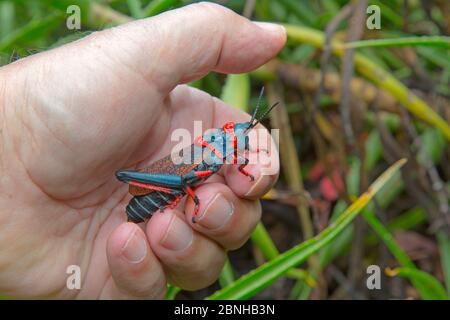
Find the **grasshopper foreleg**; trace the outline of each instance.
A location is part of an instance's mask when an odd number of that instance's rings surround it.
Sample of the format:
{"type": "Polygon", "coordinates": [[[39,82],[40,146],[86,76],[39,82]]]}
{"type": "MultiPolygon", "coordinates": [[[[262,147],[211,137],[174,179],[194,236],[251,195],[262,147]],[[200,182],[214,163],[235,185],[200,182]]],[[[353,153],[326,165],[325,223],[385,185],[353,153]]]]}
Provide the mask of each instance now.
{"type": "Polygon", "coordinates": [[[251,181],[253,181],[255,180],[254,176],[249,173],[249,172],[245,170],[245,168],[248,164],[249,163],[249,159],[245,158],[245,163],[240,165],[239,165],[238,169],[241,173],[250,178],[251,181]]]}

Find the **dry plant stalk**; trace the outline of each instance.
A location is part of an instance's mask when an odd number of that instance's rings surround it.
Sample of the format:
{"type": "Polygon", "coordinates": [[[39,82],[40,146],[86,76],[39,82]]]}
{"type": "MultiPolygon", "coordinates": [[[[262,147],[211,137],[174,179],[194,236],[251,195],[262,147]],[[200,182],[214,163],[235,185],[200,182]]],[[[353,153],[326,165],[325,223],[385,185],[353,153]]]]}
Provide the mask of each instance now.
{"type": "MultiPolygon", "coordinates": [[[[305,191],[303,181],[301,175],[301,166],[297,154],[287,111],[279,90],[272,84],[266,84],[267,92],[270,103],[280,102],[276,111],[271,113],[271,125],[276,128],[280,128],[280,146],[281,162],[284,172],[292,173],[285,176],[290,188],[297,196],[297,203],[296,207],[299,215],[304,240],[312,238],[314,235],[313,224],[310,216],[308,207],[304,198],[305,191]]],[[[323,278],[319,263],[317,256],[311,256],[308,260],[308,264],[318,279],[318,287],[322,295],[325,292],[324,287],[326,283],[323,278]]]]}

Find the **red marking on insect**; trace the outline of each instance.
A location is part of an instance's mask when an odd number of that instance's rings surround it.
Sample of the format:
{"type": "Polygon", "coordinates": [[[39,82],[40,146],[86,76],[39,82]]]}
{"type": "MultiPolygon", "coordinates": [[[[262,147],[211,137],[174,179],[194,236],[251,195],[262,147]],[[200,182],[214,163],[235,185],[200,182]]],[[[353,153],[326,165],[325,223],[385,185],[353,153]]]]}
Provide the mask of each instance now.
{"type": "Polygon", "coordinates": [[[184,196],[177,196],[173,202],[168,205],[168,208],[173,209],[177,206],[183,197],[184,196]]]}
{"type": "Polygon", "coordinates": [[[232,133],[234,132],[235,124],[234,122],[228,122],[223,125],[223,129],[225,132],[226,133],[232,133]]]}
{"type": "Polygon", "coordinates": [[[185,189],[186,193],[193,199],[195,205],[192,220],[193,224],[194,223],[197,221],[195,220],[198,214],[199,208],[199,202],[198,198],[195,194],[194,190],[189,186],[186,186],[185,189]]]}
{"type": "Polygon", "coordinates": [[[230,136],[230,141],[233,148],[233,159],[232,163],[235,164],[237,164],[238,157],[237,156],[238,147],[237,144],[237,139],[234,129],[235,131],[235,123],[233,122],[228,122],[224,124],[223,127],[224,132],[230,136]]]}
{"type": "Polygon", "coordinates": [[[138,182],[134,181],[130,181],[128,185],[133,186],[146,189],[151,191],[146,192],[148,193],[147,194],[153,191],[159,191],[167,193],[171,193],[171,189],[169,188],[143,183],[138,182]]]}
{"type": "Polygon", "coordinates": [[[222,158],[223,158],[223,156],[221,152],[219,151],[213,146],[205,140],[204,140],[202,136],[200,136],[196,138],[194,143],[199,145],[203,147],[206,147],[212,151],[217,157],[222,158]]]}
{"type": "MultiPolygon", "coordinates": [[[[196,163],[188,164],[183,164],[177,165],[172,162],[171,155],[165,157],[138,171],[142,172],[151,173],[156,173],[175,174],[182,175],[186,174],[191,171],[194,170],[197,165],[196,163]]],[[[148,194],[155,191],[150,189],[137,186],[130,183],[129,186],[129,193],[134,196],[140,196],[148,194]]]]}
{"type": "Polygon", "coordinates": [[[205,170],[207,171],[198,171],[194,173],[199,177],[208,177],[214,173],[214,172],[210,170],[205,170]]]}

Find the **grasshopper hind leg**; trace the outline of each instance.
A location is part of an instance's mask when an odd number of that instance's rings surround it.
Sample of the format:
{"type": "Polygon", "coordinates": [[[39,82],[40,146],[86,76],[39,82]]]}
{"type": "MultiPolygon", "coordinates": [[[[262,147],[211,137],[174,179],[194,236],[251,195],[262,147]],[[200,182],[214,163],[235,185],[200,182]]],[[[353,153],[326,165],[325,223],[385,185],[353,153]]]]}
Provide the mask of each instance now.
{"type": "Polygon", "coordinates": [[[198,197],[195,194],[194,190],[190,186],[186,186],[184,189],[187,195],[193,199],[195,205],[194,210],[194,212],[192,218],[192,223],[196,223],[197,222],[196,219],[198,214],[200,202],[198,197]]]}
{"type": "Polygon", "coordinates": [[[254,181],[255,179],[255,177],[249,173],[249,172],[245,170],[245,168],[248,164],[249,163],[249,159],[245,158],[245,163],[238,166],[238,170],[244,175],[250,178],[251,181],[254,181]]]}

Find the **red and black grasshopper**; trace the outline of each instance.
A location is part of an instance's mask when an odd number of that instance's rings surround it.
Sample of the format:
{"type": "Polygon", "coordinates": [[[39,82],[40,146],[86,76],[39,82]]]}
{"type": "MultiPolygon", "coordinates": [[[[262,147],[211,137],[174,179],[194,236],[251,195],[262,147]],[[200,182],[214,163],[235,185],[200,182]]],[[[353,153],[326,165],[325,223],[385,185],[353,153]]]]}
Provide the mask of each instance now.
{"type": "Polygon", "coordinates": [[[214,129],[197,138],[192,145],[180,151],[179,157],[190,155],[188,163],[174,164],[171,154],[138,171],[124,170],[116,171],[116,177],[121,181],[129,184],[129,191],[133,196],[126,208],[128,220],[136,223],[143,222],[158,210],[163,211],[166,207],[174,208],[186,194],[192,198],[195,204],[194,214],[192,220],[195,224],[199,205],[199,199],[195,194],[193,188],[201,183],[219,170],[223,164],[237,164],[240,172],[252,180],[255,178],[246,171],[245,167],[249,161],[245,154],[250,150],[248,133],[253,128],[275,107],[277,103],[268,109],[260,118],[256,119],[262,95],[264,90],[262,88],[256,108],[250,121],[243,123],[226,122],[222,128],[214,129]]]}

